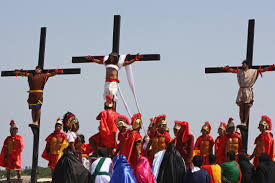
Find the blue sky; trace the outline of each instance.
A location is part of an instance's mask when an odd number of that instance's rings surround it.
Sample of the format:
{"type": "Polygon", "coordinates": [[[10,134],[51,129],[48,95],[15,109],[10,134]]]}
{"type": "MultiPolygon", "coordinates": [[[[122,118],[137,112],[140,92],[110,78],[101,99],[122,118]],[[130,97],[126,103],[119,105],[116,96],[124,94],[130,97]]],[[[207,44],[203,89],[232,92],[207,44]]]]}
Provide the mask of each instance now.
{"type": "MultiPolygon", "coordinates": [[[[182,120],[189,121],[192,132],[196,139],[200,134],[200,129],[204,121],[210,121],[213,130],[211,134],[215,139],[220,121],[226,121],[231,115],[239,124],[238,113],[238,108],[235,103],[238,87],[236,77],[232,74],[204,74],[204,67],[211,66],[239,65],[246,55],[247,23],[250,18],[256,19],[254,54],[254,64],[261,65],[275,64],[275,43],[274,2],[268,1],[264,2],[247,0],[241,1],[221,1],[217,0],[203,1],[147,1],[143,0],[137,1],[91,1],[0,1],[0,51],[1,55],[0,70],[25,69],[32,69],[37,65],[39,42],[40,27],[47,26],[47,32],[45,63],[45,68],[74,68],[81,67],[82,71],[81,75],[65,76],[58,76],[49,79],[44,91],[44,103],[42,109],[40,148],[40,156],[45,145],[44,140],[48,134],[52,132],[56,119],[68,111],[75,113],[80,122],[80,132],[86,136],[86,140],[97,131],[98,123],[95,118],[102,109],[103,100],[102,96],[105,73],[103,66],[92,64],[71,64],[71,56],[100,55],[108,54],[111,50],[112,42],[113,15],[121,14],[120,54],[137,53],[161,53],[161,62],[141,62],[133,65],[137,95],[139,100],[145,126],[149,124],[149,118],[163,113],[167,114],[168,126],[172,130],[174,120],[182,120]]],[[[31,165],[32,147],[32,132],[26,125],[31,122],[31,116],[27,106],[27,93],[28,87],[26,78],[16,77],[5,78],[0,77],[1,92],[0,99],[2,106],[0,113],[2,120],[0,143],[2,145],[5,137],[9,134],[9,123],[11,119],[15,120],[19,127],[19,134],[23,136],[25,144],[22,162],[23,166],[31,165]]],[[[275,89],[274,83],[275,73],[264,73],[263,78],[259,78],[254,87],[255,101],[252,109],[249,142],[249,151],[252,152],[254,139],[259,133],[257,128],[261,115],[266,114],[275,119],[274,104],[275,100],[273,96],[275,89]]],[[[132,111],[136,111],[133,99],[125,77],[125,73],[123,69],[119,75],[122,90],[132,111]]],[[[117,111],[126,115],[123,105],[119,102],[117,111]]],[[[39,166],[47,166],[47,162],[40,157],[39,166]]]]}

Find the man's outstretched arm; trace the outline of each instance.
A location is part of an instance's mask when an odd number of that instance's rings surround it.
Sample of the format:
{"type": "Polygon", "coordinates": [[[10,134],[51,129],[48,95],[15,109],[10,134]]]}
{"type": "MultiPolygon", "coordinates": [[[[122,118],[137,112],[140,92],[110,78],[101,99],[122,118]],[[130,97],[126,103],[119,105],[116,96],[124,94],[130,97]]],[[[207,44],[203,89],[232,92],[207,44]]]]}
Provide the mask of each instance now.
{"type": "Polygon", "coordinates": [[[228,67],[230,66],[224,66],[226,67],[221,67],[221,69],[226,71],[229,72],[233,73],[237,73],[237,70],[239,69],[233,70],[235,69],[228,67]]]}
{"type": "MultiPolygon", "coordinates": [[[[129,61],[127,61],[127,57],[126,56],[126,60],[123,65],[124,66],[126,66],[131,64],[137,61],[138,61],[143,58],[143,56],[138,54],[137,53],[136,58],[132,59],[129,61]]],[[[128,55],[127,54],[127,56],[128,56],[128,55]]]]}
{"type": "Polygon", "coordinates": [[[101,60],[97,59],[96,60],[93,56],[89,55],[85,58],[88,60],[92,62],[94,62],[98,64],[103,64],[103,60],[104,58],[101,60]]]}

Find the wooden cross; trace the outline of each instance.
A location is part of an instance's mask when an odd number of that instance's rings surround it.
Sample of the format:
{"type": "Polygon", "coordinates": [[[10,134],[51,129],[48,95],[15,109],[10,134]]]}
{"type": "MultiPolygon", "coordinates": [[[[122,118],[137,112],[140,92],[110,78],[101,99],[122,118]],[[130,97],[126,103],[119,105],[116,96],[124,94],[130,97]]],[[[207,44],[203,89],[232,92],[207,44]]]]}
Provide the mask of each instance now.
{"type": "MultiPolygon", "coordinates": [[[[34,136],[33,143],[33,155],[32,164],[31,179],[31,183],[36,183],[37,181],[37,171],[38,161],[39,141],[40,121],[39,119],[39,123],[38,128],[34,128],[33,126],[30,126],[32,130],[34,136]]],[[[40,42],[39,54],[38,65],[42,69],[42,73],[53,72],[55,72],[55,69],[44,69],[44,57],[45,53],[46,35],[46,27],[42,27],[41,29],[40,42]]],[[[1,74],[2,77],[13,76],[19,76],[22,74],[27,73],[25,72],[33,73],[36,71],[34,70],[18,70],[16,73],[14,69],[13,71],[2,71],[1,74]]],[[[63,73],[59,73],[62,74],[80,74],[80,68],[71,68],[69,69],[63,69],[63,73]]]]}
{"type": "MultiPolygon", "coordinates": [[[[113,34],[113,41],[112,52],[119,54],[119,50],[120,36],[120,24],[121,16],[119,15],[114,15],[114,19],[113,34]]],[[[138,60],[141,61],[149,61],[156,60],[154,61],[160,60],[160,54],[142,54],[142,59],[138,60]]],[[[72,57],[72,63],[91,63],[91,61],[87,60],[85,56],[80,56],[82,57],[72,57]]],[[[136,58],[136,55],[131,55],[127,58],[130,60],[136,58]]],[[[105,56],[94,56],[95,59],[100,59],[104,57],[105,56]]]]}
{"type": "MultiPolygon", "coordinates": [[[[250,19],[248,25],[248,34],[247,45],[247,49],[246,60],[252,69],[257,69],[262,68],[269,67],[269,65],[253,65],[253,52],[254,38],[254,34],[255,20],[254,19],[250,19]]],[[[242,135],[242,151],[248,152],[247,151],[248,135],[249,123],[249,119],[247,122],[247,128],[240,128],[242,135]]],[[[209,68],[205,68],[205,73],[209,74],[210,73],[226,73],[228,72],[220,67],[207,67],[209,68]]],[[[232,66],[234,67],[229,67],[233,69],[241,68],[241,66],[232,66]]],[[[274,71],[274,68],[272,68],[272,69],[268,71],[274,71]]]]}

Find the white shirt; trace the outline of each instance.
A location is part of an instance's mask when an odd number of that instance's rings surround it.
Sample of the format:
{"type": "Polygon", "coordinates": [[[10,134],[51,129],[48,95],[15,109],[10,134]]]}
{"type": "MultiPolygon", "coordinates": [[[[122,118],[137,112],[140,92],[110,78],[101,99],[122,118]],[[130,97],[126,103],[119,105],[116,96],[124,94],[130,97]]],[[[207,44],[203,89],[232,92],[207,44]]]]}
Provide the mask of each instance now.
{"type": "MultiPolygon", "coordinates": [[[[106,158],[102,165],[100,169],[100,172],[106,172],[110,175],[97,175],[95,179],[95,183],[109,183],[112,175],[113,173],[113,169],[112,162],[111,158],[106,158]]],[[[97,160],[92,163],[91,172],[91,174],[93,174],[95,170],[97,165],[99,162],[101,158],[98,158],[97,160]]]]}
{"type": "Polygon", "coordinates": [[[74,142],[75,142],[76,138],[77,138],[77,134],[75,132],[69,131],[69,135],[68,133],[67,139],[69,143],[74,142]]]}

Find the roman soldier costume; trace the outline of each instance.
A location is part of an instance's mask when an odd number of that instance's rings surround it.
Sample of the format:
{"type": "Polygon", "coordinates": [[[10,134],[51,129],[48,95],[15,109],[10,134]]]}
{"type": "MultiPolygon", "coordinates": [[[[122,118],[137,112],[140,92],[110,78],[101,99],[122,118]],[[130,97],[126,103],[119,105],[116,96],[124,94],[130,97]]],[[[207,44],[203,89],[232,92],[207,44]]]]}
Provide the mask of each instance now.
{"type": "Polygon", "coordinates": [[[209,122],[207,120],[204,125],[202,127],[201,131],[203,134],[199,137],[198,138],[195,144],[194,150],[195,149],[200,151],[200,155],[202,156],[203,160],[203,165],[208,165],[209,163],[209,155],[213,153],[213,149],[214,143],[213,138],[209,135],[211,131],[211,126],[209,122]],[[204,134],[203,132],[203,131],[207,132],[204,134]]]}
{"type": "Polygon", "coordinates": [[[259,163],[259,156],[263,153],[264,153],[268,154],[271,160],[273,161],[274,157],[274,140],[272,136],[269,131],[273,130],[272,129],[272,122],[270,118],[268,116],[264,115],[264,117],[263,115],[259,124],[259,128],[260,130],[260,125],[262,125],[264,129],[263,129],[261,134],[255,139],[255,144],[256,146],[254,150],[254,162],[253,160],[254,167],[257,167],[259,163]]]}
{"type": "Polygon", "coordinates": [[[121,154],[125,155],[132,168],[133,169],[134,169],[137,163],[138,158],[140,157],[141,151],[142,141],[142,137],[140,133],[139,132],[141,128],[142,124],[141,114],[139,113],[132,115],[132,123],[131,121],[132,128],[133,130],[129,132],[129,135],[124,147],[121,150],[121,154]]]}
{"type": "MultiPolygon", "coordinates": [[[[61,147],[64,141],[65,140],[67,139],[67,135],[64,133],[55,131],[49,135],[45,140],[47,143],[44,151],[41,157],[49,161],[48,166],[50,168],[54,169],[58,160],[59,155],[60,153],[61,147]]],[[[63,124],[60,118],[58,118],[55,125],[59,125],[62,127],[63,124]]]]}

